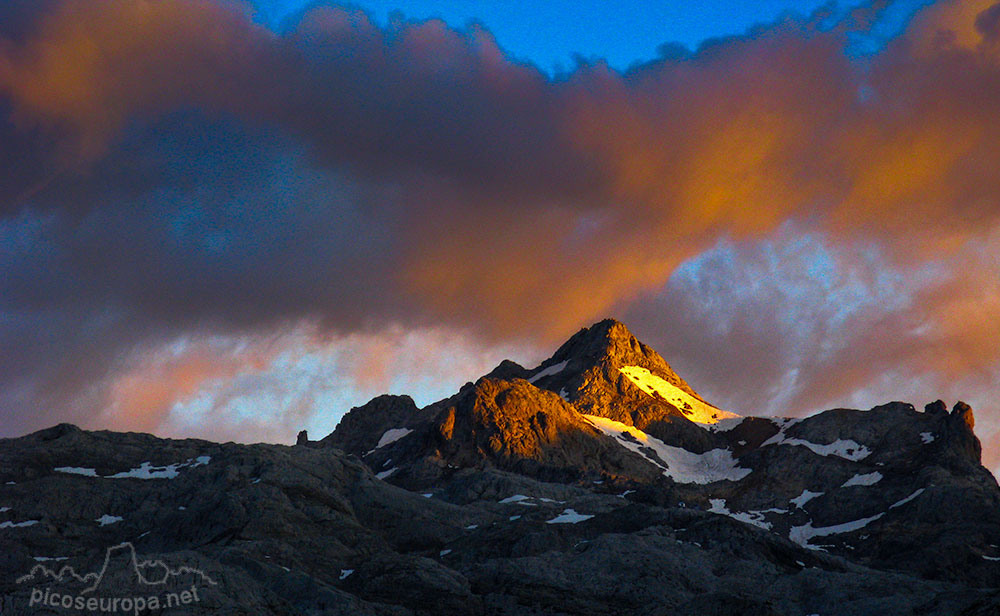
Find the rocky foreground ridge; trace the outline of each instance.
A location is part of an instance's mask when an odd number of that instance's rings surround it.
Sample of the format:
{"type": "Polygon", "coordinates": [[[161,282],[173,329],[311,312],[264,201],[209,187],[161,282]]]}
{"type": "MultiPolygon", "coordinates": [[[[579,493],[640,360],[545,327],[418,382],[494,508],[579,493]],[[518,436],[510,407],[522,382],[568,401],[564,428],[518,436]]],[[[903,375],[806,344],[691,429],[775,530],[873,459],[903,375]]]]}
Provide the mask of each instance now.
{"type": "Polygon", "coordinates": [[[981,462],[972,409],[959,402],[950,410],[939,400],[921,410],[897,401],[866,411],[835,409],[803,419],[739,417],[711,405],[621,324],[609,319],[577,333],[540,366],[530,370],[508,361],[447,399],[419,409],[407,396],[382,396],[349,412],[330,436],[290,447],[159,439],[146,434],[87,432],[66,424],[16,439],[0,440],[0,615],[90,613],[32,604],[33,593],[71,588],[86,597],[117,592],[137,584],[155,589],[153,572],[185,579],[202,591],[193,603],[146,613],[183,614],[596,614],[703,615],[1000,614],[1000,488],[981,462]],[[95,587],[83,573],[113,570],[95,587]],[[124,545],[122,565],[116,569],[109,548],[124,545]]]}

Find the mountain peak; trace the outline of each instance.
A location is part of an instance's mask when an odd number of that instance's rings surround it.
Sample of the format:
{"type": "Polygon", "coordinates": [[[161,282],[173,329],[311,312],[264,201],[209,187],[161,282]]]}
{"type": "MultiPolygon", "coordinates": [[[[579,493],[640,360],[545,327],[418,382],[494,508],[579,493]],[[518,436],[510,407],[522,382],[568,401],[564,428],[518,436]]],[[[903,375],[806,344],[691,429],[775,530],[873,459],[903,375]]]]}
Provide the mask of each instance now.
{"type": "Polygon", "coordinates": [[[548,359],[527,373],[527,380],[538,387],[555,392],[587,414],[601,416],[641,428],[668,415],[683,417],[703,423],[713,423],[723,418],[735,416],[707,403],[685,382],[655,350],[638,340],[622,322],[608,318],[577,332],[548,359]]]}
{"type": "Polygon", "coordinates": [[[593,369],[603,372],[608,380],[617,381],[622,369],[641,368],[657,375],[691,395],[696,395],[689,385],[680,378],[656,351],[636,338],[624,324],[612,318],[608,318],[578,332],[571,337],[547,360],[534,370],[528,379],[532,381],[543,379],[543,383],[562,381],[574,373],[578,374],[593,369]],[[554,368],[563,365],[562,378],[544,378],[556,374],[554,368]]]}
{"type": "Polygon", "coordinates": [[[624,324],[614,319],[609,318],[601,321],[588,328],[583,328],[563,344],[545,364],[569,360],[585,361],[589,363],[608,362],[623,365],[641,363],[652,361],[658,364],[666,365],[665,361],[651,348],[639,341],[624,324]]]}
{"type": "Polygon", "coordinates": [[[581,331],[589,332],[596,335],[599,334],[611,338],[629,339],[634,337],[625,324],[613,318],[606,318],[594,324],[588,328],[583,328],[581,331]]]}
{"type": "Polygon", "coordinates": [[[385,394],[374,398],[362,406],[353,408],[345,415],[332,433],[320,441],[320,446],[333,446],[348,451],[366,451],[376,447],[380,436],[387,430],[405,423],[419,410],[412,398],[406,395],[401,396],[385,394]]]}

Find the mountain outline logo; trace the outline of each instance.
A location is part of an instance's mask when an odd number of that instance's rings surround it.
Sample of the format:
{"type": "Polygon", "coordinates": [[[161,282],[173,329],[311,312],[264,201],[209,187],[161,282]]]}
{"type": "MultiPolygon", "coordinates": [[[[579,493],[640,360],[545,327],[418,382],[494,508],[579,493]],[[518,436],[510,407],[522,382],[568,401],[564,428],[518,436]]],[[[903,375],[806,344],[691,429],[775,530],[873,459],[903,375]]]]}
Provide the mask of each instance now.
{"type": "Polygon", "coordinates": [[[19,584],[32,580],[39,572],[45,577],[60,582],[65,581],[68,576],[77,581],[83,583],[93,580],[92,584],[79,592],[85,595],[96,590],[107,573],[114,552],[118,550],[127,550],[129,554],[129,560],[138,580],[142,583],[151,586],[161,586],[167,584],[171,579],[184,574],[192,574],[198,577],[205,583],[214,586],[218,584],[210,576],[203,571],[192,567],[184,566],[173,569],[162,559],[149,560],[139,560],[133,542],[124,542],[106,548],[105,557],[100,571],[82,575],[78,574],[72,566],[64,565],[58,573],[42,564],[35,564],[29,573],[15,580],[19,584]],[[165,574],[158,580],[150,580],[148,576],[142,569],[152,570],[154,568],[161,568],[165,574]]]}
{"type": "Polygon", "coordinates": [[[82,574],[70,565],[64,565],[57,570],[42,563],[35,564],[29,572],[16,580],[16,584],[37,583],[31,590],[29,607],[41,606],[45,607],[108,612],[124,612],[138,614],[144,611],[190,604],[201,601],[198,586],[218,586],[217,582],[203,570],[185,565],[172,567],[162,559],[144,559],[139,557],[132,542],[123,542],[106,548],[102,565],[98,571],[82,574]],[[52,587],[53,583],[70,584],[71,588],[52,587]]]}

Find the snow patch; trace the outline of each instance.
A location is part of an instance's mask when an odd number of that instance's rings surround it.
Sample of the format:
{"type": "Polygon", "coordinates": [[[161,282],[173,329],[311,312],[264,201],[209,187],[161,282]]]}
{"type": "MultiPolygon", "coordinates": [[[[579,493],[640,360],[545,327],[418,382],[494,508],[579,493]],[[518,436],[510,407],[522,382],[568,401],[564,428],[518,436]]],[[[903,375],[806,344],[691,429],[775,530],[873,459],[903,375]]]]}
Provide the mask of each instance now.
{"type": "Polygon", "coordinates": [[[858,530],[879,519],[885,515],[884,511],[873,516],[836,525],[825,527],[813,527],[811,521],[805,525],[792,527],[789,534],[789,539],[807,548],[816,550],[823,549],[809,543],[812,538],[816,537],[847,533],[858,530]]]}
{"type": "Polygon", "coordinates": [[[660,377],[653,374],[647,369],[635,366],[620,367],[620,372],[633,382],[639,389],[654,398],[659,396],[682,412],[686,417],[692,421],[705,424],[714,424],[723,419],[736,419],[743,420],[738,415],[719,409],[695,397],[660,377]]]}
{"type": "MultiPolygon", "coordinates": [[[[811,522],[803,526],[792,527],[789,536],[791,540],[805,547],[812,549],[822,549],[817,546],[810,545],[809,541],[815,537],[853,532],[883,517],[888,512],[882,512],[869,517],[833,526],[814,528],[811,522]]],[[[922,488],[890,506],[889,509],[893,509],[909,503],[926,490],[922,488]]]]}
{"type": "Polygon", "coordinates": [[[528,496],[521,494],[516,494],[499,501],[499,504],[517,504],[525,506],[537,506],[537,503],[527,502],[532,500],[549,503],[561,503],[566,501],[557,501],[549,498],[528,496]]]}
{"type": "Polygon", "coordinates": [[[19,522],[15,522],[7,521],[0,523],[0,529],[11,528],[17,528],[33,526],[39,522],[39,520],[29,520],[27,521],[19,522]]]}
{"type": "Polygon", "coordinates": [[[906,504],[910,502],[922,494],[925,490],[924,488],[920,488],[905,498],[893,504],[889,508],[891,509],[899,507],[906,504]]]}
{"type": "Polygon", "coordinates": [[[389,477],[397,471],[399,467],[394,467],[382,472],[376,473],[376,477],[383,480],[389,477]]]}
{"type": "Polygon", "coordinates": [[[745,418],[740,416],[734,416],[720,419],[714,423],[705,423],[695,421],[712,432],[727,432],[742,424],[745,418]]]}
{"type": "Polygon", "coordinates": [[[339,579],[342,580],[346,579],[347,577],[351,575],[354,571],[353,569],[342,569],[340,572],[339,579]]]}
{"type": "Polygon", "coordinates": [[[377,449],[381,448],[399,440],[404,437],[413,432],[413,430],[405,428],[393,428],[384,432],[375,448],[377,449]]]}
{"type": "Polygon", "coordinates": [[[804,446],[820,456],[837,456],[852,461],[859,461],[869,456],[872,451],[852,440],[839,439],[829,444],[819,444],[796,438],[785,437],[785,430],[800,420],[784,420],[781,426],[779,432],[760,445],[761,448],[774,445],[804,446]]]}
{"type": "Polygon", "coordinates": [[[540,379],[549,376],[557,374],[563,371],[567,365],[569,361],[564,361],[548,367],[529,378],[528,382],[533,384],[540,379]]]}
{"type": "Polygon", "coordinates": [[[451,553],[453,551],[450,549],[444,549],[439,551],[439,557],[441,557],[446,556],[446,555],[451,553]]]}
{"type": "Polygon", "coordinates": [[[920,435],[921,439],[924,444],[928,444],[934,441],[936,437],[933,433],[929,432],[921,432],[920,435]]]}
{"type": "Polygon", "coordinates": [[[806,503],[815,498],[824,494],[824,492],[812,492],[808,490],[804,490],[798,497],[789,500],[793,504],[799,508],[803,508],[806,503]]]}
{"type": "Polygon", "coordinates": [[[155,479],[172,479],[178,477],[178,465],[158,466],[153,466],[151,462],[143,462],[140,467],[109,476],[110,479],[133,478],[146,480],[155,479]]]}
{"type": "Polygon", "coordinates": [[[68,557],[51,557],[37,556],[32,559],[39,562],[57,561],[61,561],[68,560],[68,557]]]}
{"type": "Polygon", "coordinates": [[[113,479],[132,478],[147,480],[152,479],[173,479],[179,475],[179,470],[185,468],[193,468],[206,465],[211,461],[211,456],[200,456],[183,462],[162,466],[155,466],[150,462],[144,462],[137,468],[107,476],[99,476],[94,468],[70,467],[57,467],[53,471],[63,473],[79,475],[89,477],[113,479]]]}
{"type": "Polygon", "coordinates": [[[80,475],[90,477],[98,477],[96,470],[92,468],[72,467],[59,467],[54,469],[55,472],[80,475]]]}
{"type": "Polygon", "coordinates": [[[866,474],[857,474],[845,482],[841,487],[860,486],[870,486],[879,482],[884,476],[878,471],[866,474]]]}
{"type": "Polygon", "coordinates": [[[106,514],[95,520],[98,524],[102,527],[113,524],[123,521],[123,517],[106,514]]]}
{"type": "Polygon", "coordinates": [[[663,470],[663,474],[680,483],[706,484],[723,480],[738,481],[750,474],[752,469],[740,468],[728,449],[714,449],[699,455],[682,448],[670,446],[634,427],[602,417],[587,415],[582,415],[597,428],[607,435],[612,437],[622,446],[643,456],[663,470]]]}
{"type": "Polygon", "coordinates": [[[772,509],[757,511],[737,512],[733,512],[728,509],[725,499],[710,499],[710,505],[709,512],[728,516],[741,522],[759,527],[766,530],[772,529],[772,524],[766,521],[765,516],[766,513],[775,513],[782,514],[787,513],[787,510],[779,509],[772,509]]]}
{"type": "Polygon", "coordinates": [[[568,508],[563,511],[560,515],[546,522],[548,524],[552,524],[567,523],[574,524],[593,518],[594,515],[583,514],[577,513],[574,509],[568,508]]]}

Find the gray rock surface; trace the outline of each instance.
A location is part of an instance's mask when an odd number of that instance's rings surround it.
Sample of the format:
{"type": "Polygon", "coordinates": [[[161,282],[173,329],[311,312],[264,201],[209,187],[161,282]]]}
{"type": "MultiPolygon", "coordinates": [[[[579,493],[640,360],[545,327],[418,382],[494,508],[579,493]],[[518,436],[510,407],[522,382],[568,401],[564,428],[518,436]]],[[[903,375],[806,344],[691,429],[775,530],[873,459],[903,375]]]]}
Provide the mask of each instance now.
{"type": "Polygon", "coordinates": [[[362,453],[375,449],[382,435],[386,430],[406,424],[418,409],[411,397],[407,396],[382,395],[375,398],[360,407],[352,408],[341,420],[334,432],[319,442],[322,446],[332,446],[346,451],[362,453]]]}
{"type": "Polygon", "coordinates": [[[697,396],[658,356],[615,321],[605,321],[579,333],[533,371],[507,362],[450,398],[420,409],[406,396],[383,396],[349,412],[333,434],[318,442],[303,436],[295,447],[159,439],[146,434],[89,432],[66,424],[0,443],[0,614],[79,614],[30,605],[34,591],[108,596],[152,588],[141,574],[199,588],[198,602],[145,613],[181,614],[602,615],[1000,614],[1000,488],[982,465],[973,412],[966,404],[929,403],[923,412],[897,401],[867,411],[836,409],[799,420],[748,418],[706,427],[687,420],[682,411],[620,379],[619,366],[639,365],[697,396]],[[583,413],[614,419],[650,435],[641,443],[597,429],[583,413]],[[108,554],[106,573],[88,594],[90,579],[54,578],[65,566],[82,575],[101,571],[108,554]],[[699,468],[710,481],[693,482],[699,468]]]}

